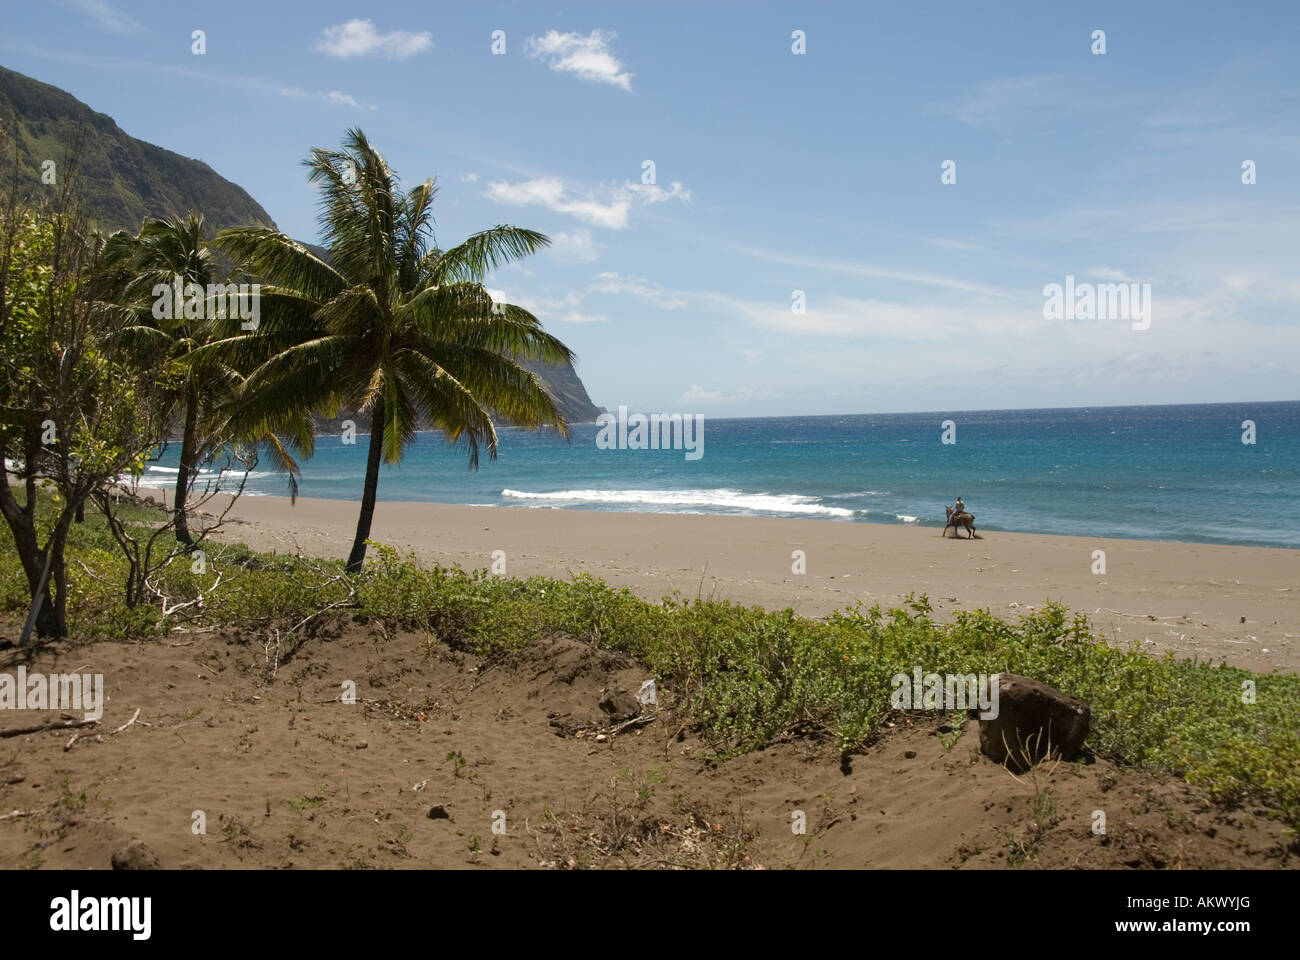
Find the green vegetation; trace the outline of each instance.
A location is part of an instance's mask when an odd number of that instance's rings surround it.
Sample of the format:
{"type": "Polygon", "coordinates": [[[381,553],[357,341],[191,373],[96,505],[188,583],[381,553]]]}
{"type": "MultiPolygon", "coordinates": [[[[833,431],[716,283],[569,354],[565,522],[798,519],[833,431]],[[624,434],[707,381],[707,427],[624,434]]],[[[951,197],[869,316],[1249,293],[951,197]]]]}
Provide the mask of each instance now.
{"type": "MultiPolygon", "coordinates": [[[[177,616],[160,618],[157,608],[126,610],[112,584],[123,560],[103,546],[106,532],[90,518],[74,533],[78,562],[69,573],[74,594],[72,625],[75,636],[132,639],[159,636],[180,623],[239,624],[242,634],[293,624],[334,603],[340,616],[356,616],[395,629],[423,631],[454,647],[500,658],[547,637],[569,636],[640,658],[660,681],[662,699],[709,738],[718,754],[734,754],[798,735],[824,740],[847,753],[875,740],[890,715],[891,676],[920,664],[939,672],[1025,674],[1088,700],[1094,714],[1088,748],[1119,763],[1172,773],[1204,787],[1221,803],[1265,803],[1293,828],[1300,828],[1300,675],[1258,675],[1245,670],[1116,649],[1094,636],[1086,620],[1052,604],[1013,623],[981,611],[961,612],[950,625],[936,622],[925,596],[892,610],[853,608],[820,620],[723,602],[669,598],[653,604],[584,574],[567,581],[538,577],[518,581],[455,568],[425,567],[381,545],[357,577],[347,575],[341,562],[256,555],[237,547],[211,561],[206,575],[195,575],[188,563],[178,562],[164,570],[166,595],[181,603],[225,577],[200,616],[190,607],[177,616]],[[1243,683],[1255,684],[1256,703],[1243,703],[1243,683]]],[[[0,541],[0,606],[13,613],[25,609],[26,594],[15,587],[15,555],[0,541]]]]}
{"type": "MultiPolygon", "coordinates": [[[[0,407],[0,506],[32,598],[19,641],[58,639],[67,633],[68,599],[66,544],[72,524],[83,522],[86,502],[98,506],[127,565],[119,582],[128,608],[157,604],[164,615],[174,612],[160,578],[181,553],[194,555],[193,577],[207,573],[206,545],[230,506],[213,513],[199,508],[220,494],[238,493],[260,455],[294,478],[297,454],[312,455],[314,418],[351,410],[370,418],[369,452],[355,539],[346,562],[349,574],[361,571],[373,513],[381,461],[398,463],[418,427],[432,424],[451,444],[464,441],[474,468],[482,445],[495,458],[498,440],[494,420],[567,434],[567,425],[544,383],[522,363],[570,363],[572,353],[521,307],[494,301],[483,284],[490,272],[548,245],[544,234],[500,224],[445,250],[433,245],[431,206],[436,190],[431,179],[405,192],[384,159],[356,129],[348,131],[342,151],[315,149],[306,164],[322,191],[321,222],[328,262],[273,228],[254,226],[225,230],[216,242],[252,287],[216,282],[226,272],[205,242],[203,213],[145,220],[138,234],[120,231],[107,238],[89,220],[75,161],[36,200],[24,199],[35,181],[16,164],[0,187],[0,407]],[[179,433],[181,450],[170,517],[148,528],[119,518],[119,491],[179,433]],[[57,507],[50,522],[38,530],[44,498],[57,507]]],[[[181,608],[204,604],[202,595],[180,602],[181,608]]]]}
{"type": "MultiPolygon", "coordinates": [[[[417,425],[430,422],[477,461],[479,446],[496,453],[494,417],[525,426],[566,429],[553,398],[525,364],[568,363],[570,352],[522,308],[493,302],[482,284],[491,270],[545,246],[545,236],[510,226],[492,227],[445,251],[431,244],[432,180],[403,193],[383,159],[355,129],[339,151],[315,150],[307,164],[321,191],[328,262],[268,226],[225,230],[215,242],[242,270],[265,283],[258,329],[188,322],[154,323],[147,295],[168,274],[202,284],[216,267],[203,242],[203,217],[149,221],[138,234],[105,239],[88,222],[68,177],[33,207],[24,204],[46,136],[62,136],[58,120],[34,122],[58,92],[0,69],[0,104],[21,107],[6,203],[0,214],[0,457],[11,465],[0,477],[0,613],[33,619],[40,638],[150,640],[179,627],[232,625],[242,637],[275,636],[264,683],[325,623],[348,616],[392,630],[419,630],[454,647],[504,659],[529,644],[564,635],[636,657],[659,679],[663,700],[726,756],[795,736],[824,740],[846,755],[878,737],[890,714],[891,677],[914,668],[957,674],[1022,673],[1083,698],[1093,706],[1092,750],[1117,762],[1169,772],[1203,786],[1222,803],[1260,802],[1300,830],[1300,679],[1114,649],[1095,636],[1086,619],[1053,604],[1014,623],[975,610],[938,624],[924,595],[891,609],[853,607],[823,619],[678,596],[651,603],[593,578],[505,580],[455,568],[425,568],[383,546],[364,564],[381,458],[396,463],[417,425]],[[277,464],[292,467],[291,451],[311,454],[310,416],[335,416],[346,408],[372,415],[370,453],[355,542],[346,561],[267,556],[212,541],[213,523],[134,502],[118,489],[176,432],[183,440],[181,503],[189,499],[197,466],[234,442],[261,441],[277,464]],[[87,500],[101,509],[82,518],[87,500]]],[[[253,821],[224,820],[225,841],[252,846],[253,821]]],[[[609,826],[622,845],[630,822],[615,796],[609,826]]],[[[1047,824],[1054,814],[1045,792],[1036,799],[1035,824],[1047,824]]],[[[632,807],[645,806],[650,779],[637,785],[632,807]]],[[[102,143],[91,138],[84,156],[92,170],[102,143]]],[[[446,759],[461,776],[466,759],[454,750],[446,759]]]]}
{"type": "MultiPolygon", "coordinates": [[[[154,310],[157,289],[194,287],[204,291],[221,279],[218,261],[206,244],[203,215],[193,211],[183,218],[148,218],[136,234],[121,230],[104,241],[104,262],[112,275],[112,298],[122,325],[111,345],[130,357],[135,366],[157,369],[163,390],[161,404],[180,426],[180,457],[172,496],[176,539],[190,549],[195,545],[185,508],[196,475],[229,445],[246,440],[229,429],[229,406],[243,378],[229,365],[192,363],[189,354],[218,337],[236,322],[226,302],[206,301],[203,310],[186,310],[180,301],[169,297],[166,310],[154,310]]],[[[276,468],[290,473],[292,490],[296,491],[296,464],[275,434],[264,433],[258,438],[276,468]]],[[[310,422],[303,417],[283,424],[301,434],[310,432],[310,422]]]]}

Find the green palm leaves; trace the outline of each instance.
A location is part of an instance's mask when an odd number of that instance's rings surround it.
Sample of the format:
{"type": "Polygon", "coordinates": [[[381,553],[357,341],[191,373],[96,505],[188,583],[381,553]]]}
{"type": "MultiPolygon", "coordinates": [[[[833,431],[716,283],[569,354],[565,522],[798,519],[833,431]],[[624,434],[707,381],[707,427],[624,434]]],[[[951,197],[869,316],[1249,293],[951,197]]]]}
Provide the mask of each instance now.
{"type": "MultiPolygon", "coordinates": [[[[498,440],[493,417],[527,428],[550,428],[567,435],[567,426],[541,382],[518,361],[572,362],[572,352],[522,307],[496,303],[482,284],[493,270],[534,253],[550,243],[541,233],[505,225],[480,232],[446,251],[432,246],[432,203],[437,191],[431,179],[403,193],[395,175],[359,129],[348,130],[341,150],[315,149],[306,163],[310,177],[321,189],[319,221],[329,256],[328,263],[283,234],[263,228],[223,230],[214,243],[261,281],[261,323],[255,332],[233,333],[198,351],[197,363],[225,362],[247,372],[231,407],[231,421],[242,429],[278,431],[309,414],[354,411],[370,417],[372,425],[362,508],[348,568],[360,569],[373,513],[380,461],[397,463],[417,429],[427,424],[442,433],[449,443],[465,443],[471,468],[478,465],[481,448],[495,458],[498,440]]],[[[310,453],[311,439],[297,436],[298,445],[310,453]]]]}

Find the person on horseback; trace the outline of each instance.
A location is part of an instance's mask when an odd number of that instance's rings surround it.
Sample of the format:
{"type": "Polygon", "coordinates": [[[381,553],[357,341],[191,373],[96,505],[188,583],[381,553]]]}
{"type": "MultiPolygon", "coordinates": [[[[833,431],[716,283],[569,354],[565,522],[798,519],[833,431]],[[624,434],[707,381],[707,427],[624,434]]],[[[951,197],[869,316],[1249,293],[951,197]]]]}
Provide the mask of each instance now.
{"type": "Polygon", "coordinates": [[[946,536],[946,532],[949,527],[954,528],[954,537],[956,537],[958,527],[964,527],[967,531],[967,535],[971,538],[975,537],[974,516],[968,512],[960,495],[953,507],[945,506],[945,510],[947,514],[947,521],[941,535],[946,536]]]}

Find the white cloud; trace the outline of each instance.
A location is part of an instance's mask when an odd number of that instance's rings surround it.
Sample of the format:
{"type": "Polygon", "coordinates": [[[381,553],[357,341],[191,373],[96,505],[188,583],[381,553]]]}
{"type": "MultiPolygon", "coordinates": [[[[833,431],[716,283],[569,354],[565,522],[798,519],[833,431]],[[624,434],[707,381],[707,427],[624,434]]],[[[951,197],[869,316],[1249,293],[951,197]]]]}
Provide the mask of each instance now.
{"type": "Polygon", "coordinates": [[[629,227],[629,213],[633,205],[647,206],[673,199],[689,203],[692,193],[676,181],[668,191],[656,185],[644,185],[627,182],[585,191],[570,187],[557,177],[542,177],[516,183],[497,181],[490,182],[486,196],[499,203],[522,206],[537,205],[568,215],[589,226],[618,230],[629,227]]]}
{"type": "Polygon", "coordinates": [[[1041,306],[1025,309],[975,311],[969,306],[925,306],[846,297],[812,298],[803,314],[794,313],[789,302],[761,302],[737,300],[721,297],[725,305],[763,329],[807,337],[823,337],[835,339],[866,339],[923,343],[953,343],[986,342],[1006,337],[1021,337],[1042,329],[1048,322],[1043,319],[1041,306]]]}
{"type": "Polygon", "coordinates": [[[716,390],[706,390],[698,384],[693,384],[690,388],[682,394],[680,402],[684,404],[705,406],[715,404],[726,404],[747,401],[754,399],[756,395],[755,391],[749,388],[743,388],[729,394],[716,390]]]}
{"type": "Polygon", "coordinates": [[[552,238],[551,254],[562,262],[575,265],[593,262],[599,257],[599,247],[595,242],[589,229],[582,228],[570,232],[562,232],[555,234],[552,238]]]}
{"type": "Polygon", "coordinates": [[[539,204],[551,207],[560,202],[564,192],[564,184],[558,178],[541,178],[513,184],[503,181],[495,181],[489,185],[487,196],[497,202],[515,205],[524,205],[539,204]]]}
{"type": "Polygon", "coordinates": [[[479,178],[479,173],[466,173],[460,178],[463,183],[476,183],[479,178]]]}
{"type": "Polygon", "coordinates": [[[528,38],[525,42],[525,52],[530,57],[548,60],[552,71],[572,73],[584,80],[611,85],[630,91],[632,75],[625,70],[623,65],[612,53],[609,45],[617,34],[594,29],[587,37],[577,33],[562,33],[552,30],[541,37],[528,38]]]}
{"type": "Polygon", "coordinates": [[[581,222],[604,228],[618,230],[626,229],[629,225],[628,216],[630,204],[627,200],[615,200],[607,203],[589,199],[564,201],[551,207],[554,211],[568,214],[581,222]]]}
{"type": "Polygon", "coordinates": [[[380,55],[393,60],[404,60],[433,46],[432,35],[427,32],[414,33],[400,30],[383,33],[377,32],[371,20],[353,19],[345,23],[326,28],[314,44],[315,50],[337,58],[350,58],[373,55],[380,55]]]}
{"type": "MultiPolygon", "coordinates": [[[[309,98],[343,106],[354,107],[360,109],[360,105],[353,96],[341,91],[333,90],[326,93],[316,92],[310,92],[299,87],[280,87],[277,92],[284,97],[297,100],[309,98]]],[[[365,109],[376,110],[375,106],[371,105],[365,109]]]]}
{"type": "Polygon", "coordinates": [[[567,291],[561,296],[538,295],[532,296],[514,291],[508,291],[501,289],[487,289],[494,301],[512,304],[527,310],[545,322],[586,323],[608,322],[608,318],[603,315],[582,313],[577,308],[582,304],[583,294],[577,291],[567,291]]]}
{"type": "Polygon", "coordinates": [[[869,264],[829,260],[816,257],[797,256],[771,252],[736,244],[727,244],[737,251],[758,260],[814,270],[821,270],[912,283],[1009,300],[1021,299],[1020,295],[1014,295],[1000,289],[963,280],[959,278],[901,270],[869,264]]]}
{"type": "Polygon", "coordinates": [[[1163,402],[1226,399],[1267,389],[1280,396],[1278,374],[1260,359],[1288,356],[1300,349],[1300,326],[1253,321],[1257,290],[1242,290],[1238,274],[1229,274],[1210,284],[1165,293],[1165,285],[1154,288],[1151,328],[1136,332],[1127,321],[1055,321],[1043,319],[1041,306],[996,303],[937,306],[844,297],[810,297],[806,314],[794,314],[785,299],[754,300],[701,291],[690,294],[692,303],[708,302],[710,315],[747,322],[752,332],[748,346],[781,357],[786,369],[803,371],[820,397],[870,370],[867,381],[902,391],[899,409],[926,409],[915,397],[933,396],[933,409],[954,404],[943,397],[957,396],[972,409],[1008,406],[1005,398],[1019,393],[1025,406],[1081,403],[1163,402]],[[1187,393],[1188,384],[1220,384],[1218,394],[1187,393]],[[955,394],[950,392],[954,369],[961,371],[955,394]]]}
{"type": "Polygon", "coordinates": [[[572,197],[561,180],[557,178],[539,178],[513,184],[503,181],[495,181],[490,184],[486,196],[497,202],[510,205],[540,205],[557,212],[567,214],[586,224],[617,230],[625,229],[628,225],[629,199],[615,199],[605,203],[593,199],[572,197]]]}
{"type": "Polygon", "coordinates": [[[666,310],[676,310],[687,306],[687,301],[675,293],[666,290],[657,284],[653,284],[644,278],[629,275],[625,276],[611,272],[604,272],[596,275],[597,283],[592,286],[595,291],[611,294],[629,294],[666,310]]]}
{"type": "Polygon", "coordinates": [[[943,111],[969,126],[1007,133],[1014,127],[1029,123],[1045,110],[1058,108],[1062,103],[1081,99],[1078,90],[1072,90],[1062,77],[1051,75],[997,77],[977,84],[973,92],[966,93],[944,106],[943,111]]]}
{"type": "MultiPolygon", "coordinates": [[[[1088,275],[1110,282],[1127,283],[1142,282],[1139,278],[1133,276],[1122,270],[1106,267],[1092,267],[1087,270],[1088,275]]],[[[1150,281],[1149,277],[1143,279],[1150,281]]]]}
{"type": "Polygon", "coordinates": [[[667,201],[673,199],[678,199],[688,203],[692,198],[691,191],[683,189],[683,185],[676,181],[671,184],[671,189],[665,190],[662,186],[655,184],[625,183],[624,188],[643,203],[648,205],[667,201]]]}
{"type": "Polygon", "coordinates": [[[723,400],[723,395],[717,391],[707,391],[697,384],[693,384],[687,391],[682,394],[681,401],[688,404],[695,403],[715,403],[723,400]]]}
{"type": "Polygon", "coordinates": [[[109,32],[124,35],[141,33],[145,29],[142,24],[127,14],[116,9],[104,0],[71,0],[71,5],[76,9],[109,32]]]}

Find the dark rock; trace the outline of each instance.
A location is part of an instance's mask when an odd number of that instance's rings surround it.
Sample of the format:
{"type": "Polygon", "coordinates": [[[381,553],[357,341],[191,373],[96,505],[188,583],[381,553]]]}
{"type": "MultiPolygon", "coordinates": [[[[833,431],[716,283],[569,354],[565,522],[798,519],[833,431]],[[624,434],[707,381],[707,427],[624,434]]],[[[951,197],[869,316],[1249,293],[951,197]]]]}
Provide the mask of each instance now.
{"type": "Polygon", "coordinates": [[[427,818],[436,820],[443,819],[451,819],[450,814],[443,805],[433,805],[427,814],[427,818]]]}
{"type": "Polygon", "coordinates": [[[570,737],[590,726],[586,720],[578,720],[567,714],[549,720],[549,724],[557,736],[563,738],[570,737]]]}
{"type": "Polygon", "coordinates": [[[999,681],[997,717],[980,720],[980,751],[996,762],[1005,763],[1012,769],[1023,770],[1050,755],[1068,759],[1077,754],[1088,734],[1090,725],[1090,707],[1086,702],[1032,679],[1003,673],[999,681]]]}
{"type": "Polygon", "coordinates": [[[641,704],[632,694],[621,688],[613,688],[599,703],[599,707],[609,718],[611,722],[618,723],[633,719],[641,714],[641,704]]]}
{"type": "Polygon", "coordinates": [[[112,853],[111,864],[113,870],[156,870],[161,869],[161,864],[157,854],[149,847],[138,840],[112,853]]]}

